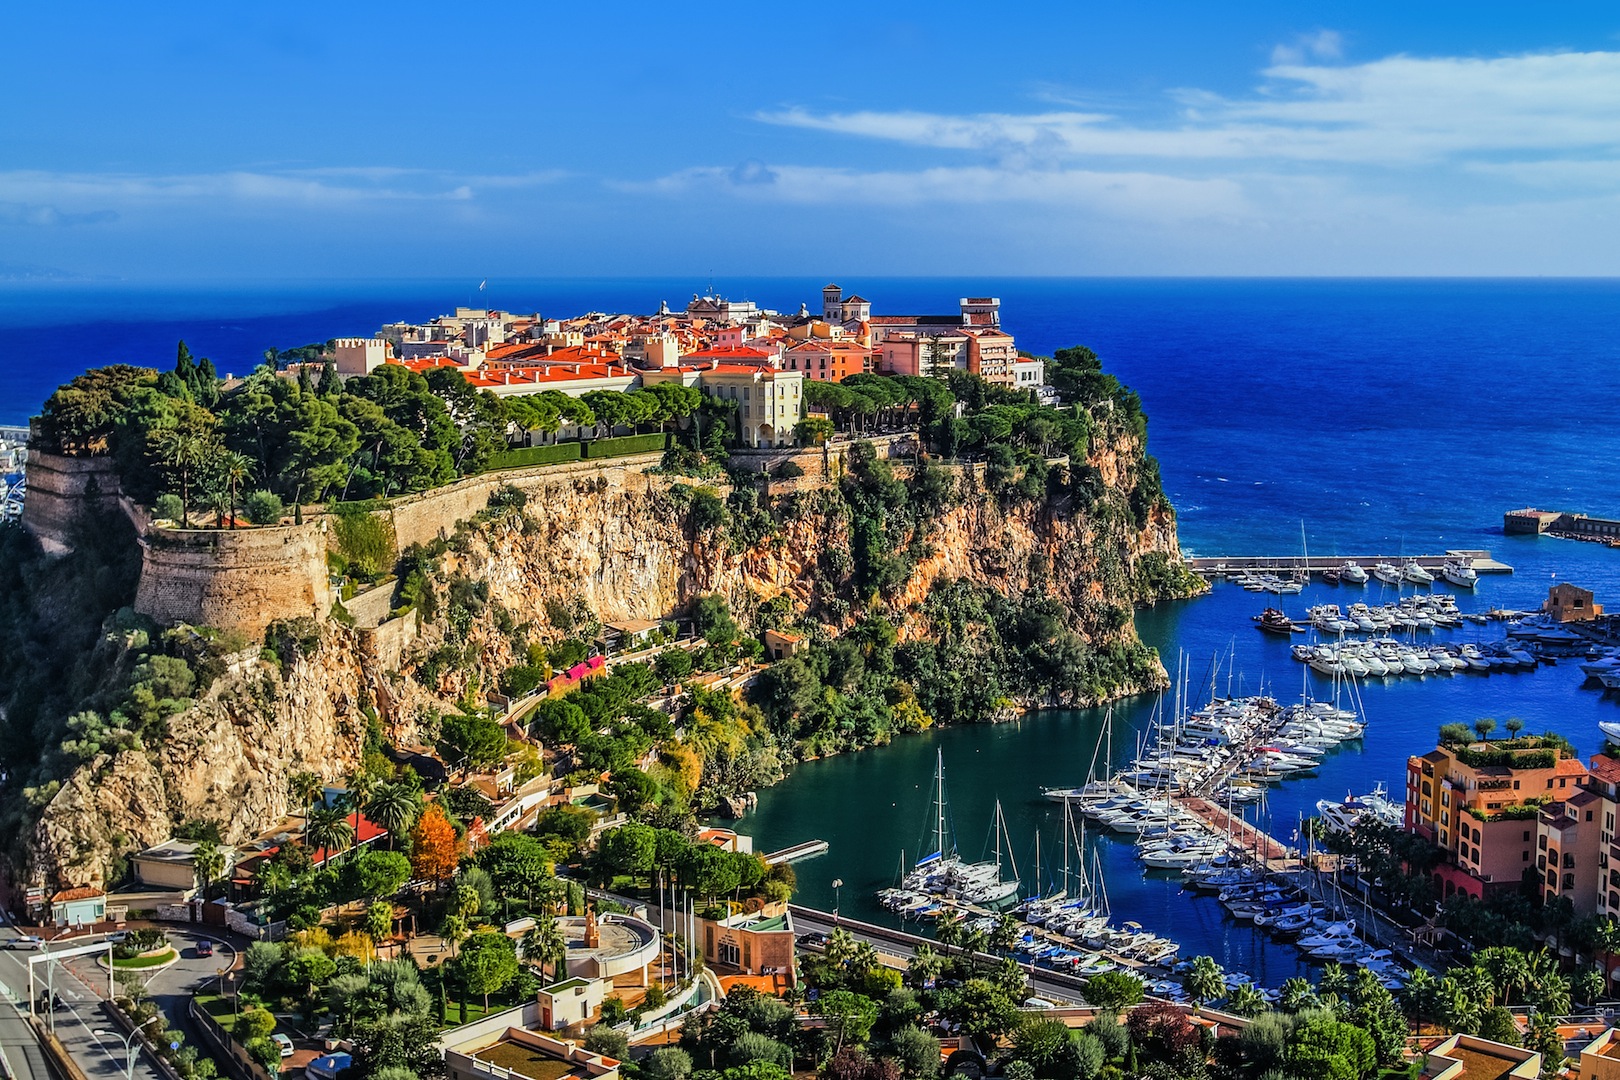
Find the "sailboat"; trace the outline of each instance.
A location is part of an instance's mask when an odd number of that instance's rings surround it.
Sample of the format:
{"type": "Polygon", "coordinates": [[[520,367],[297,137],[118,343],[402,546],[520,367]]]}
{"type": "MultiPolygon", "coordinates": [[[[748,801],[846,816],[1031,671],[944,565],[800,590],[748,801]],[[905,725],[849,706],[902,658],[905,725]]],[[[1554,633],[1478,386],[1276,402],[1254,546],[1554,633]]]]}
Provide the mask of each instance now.
{"type": "Polygon", "coordinates": [[[1003,877],[1002,846],[1007,837],[1005,820],[999,800],[996,804],[994,824],[995,858],[993,862],[970,863],[961,858],[954,847],[947,824],[947,808],[944,779],[943,754],[941,750],[937,754],[933,824],[934,851],[920,859],[902,884],[905,889],[983,906],[997,906],[1017,898],[1018,886],[1016,864],[1012,862],[1009,842],[1007,856],[1014,875],[1009,881],[1003,877]]]}

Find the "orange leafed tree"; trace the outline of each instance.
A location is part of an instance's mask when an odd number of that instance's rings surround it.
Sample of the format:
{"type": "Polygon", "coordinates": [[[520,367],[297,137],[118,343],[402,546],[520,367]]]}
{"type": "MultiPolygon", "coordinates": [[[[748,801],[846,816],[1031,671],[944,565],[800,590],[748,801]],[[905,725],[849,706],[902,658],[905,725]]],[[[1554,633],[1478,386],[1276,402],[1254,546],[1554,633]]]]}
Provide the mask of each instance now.
{"type": "Polygon", "coordinates": [[[440,883],[452,877],[458,861],[458,849],[454,830],[438,804],[429,804],[420,816],[412,833],[413,849],[411,860],[413,870],[418,877],[440,883]]]}

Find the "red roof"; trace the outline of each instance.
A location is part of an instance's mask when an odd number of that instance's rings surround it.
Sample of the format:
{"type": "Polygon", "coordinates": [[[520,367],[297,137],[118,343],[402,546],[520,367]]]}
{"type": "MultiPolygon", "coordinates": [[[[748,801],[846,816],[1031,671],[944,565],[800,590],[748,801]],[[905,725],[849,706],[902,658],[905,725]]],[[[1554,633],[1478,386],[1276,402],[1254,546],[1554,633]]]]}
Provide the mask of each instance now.
{"type": "Polygon", "coordinates": [[[68,902],[98,898],[106,896],[104,891],[93,887],[75,887],[60,891],[54,894],[50,900],[54,903],[68,902]]]}
{"type": "Polygon", "coordinates": [[[730,360],[746,360],[750,359],[767,360],[771,358],[773,354],[754,348],[743,346],[715,346],[686,355],[695,358],[730,360]]]}
{"type": "Polygon", "coordinates": [[[1604,755],[1597,755],[1592,758],[1590,764],[1591,775],[1600,782],[1620,784],[1620,760],[1604,755]]]}

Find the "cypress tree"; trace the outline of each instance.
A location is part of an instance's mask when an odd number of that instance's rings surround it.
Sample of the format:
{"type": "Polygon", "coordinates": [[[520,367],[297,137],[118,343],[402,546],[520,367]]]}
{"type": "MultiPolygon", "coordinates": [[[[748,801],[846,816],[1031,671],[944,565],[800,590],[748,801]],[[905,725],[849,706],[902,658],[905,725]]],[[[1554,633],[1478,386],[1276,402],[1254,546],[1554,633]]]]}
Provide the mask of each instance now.
{"type": "Polygon", "coordinates": [[[319,386],[319,394],[324,397],[335,397],[340,393],[342,385],[338,377],[334,360],[328,357],[325,361],[319,386]]]}
{"type": "Polygon", "coordinates": [[[301,395],[305,395],[313,393],[314,388],[309,373],[308,364],[301,364],[299,368],[297,384],[301,395]]]}

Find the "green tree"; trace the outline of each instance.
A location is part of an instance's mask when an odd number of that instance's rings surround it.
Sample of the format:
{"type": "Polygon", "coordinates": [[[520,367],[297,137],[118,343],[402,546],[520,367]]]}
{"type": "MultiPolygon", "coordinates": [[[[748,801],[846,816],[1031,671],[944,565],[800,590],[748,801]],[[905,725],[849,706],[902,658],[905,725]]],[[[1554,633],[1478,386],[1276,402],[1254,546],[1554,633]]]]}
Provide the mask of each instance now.
{"type": "Polygon", "coordinates": [[[468,992],[482,995],[485,1012],[488,1011],[489,995],[505,988],[518,973],[518,965],[513,943],[506,935],[493,930],[486,930],[472,935],[465,941],[455,962],[457,975],[468,992]]]}
{"type": "Polygon", "coordinates": [[[888,1051],[900,1066],[902,1074],[909,1080],[932,1080],[939,1072],[941,1064],[940,1044],[933,1036],[918,1026],[911,1024],[897,1029],[888,1041],[888,1051]]]}
{"type": "Polygon", "coordinates": [[[1223,996],[1225,991],[1224,972],[1211,956],[1199,956],[1194,958],[1189,969],[1182,977],[1183,988],[1196,1006],[1218,999],[1223,996]]]}
{"type": "Polygon", "coordinates": [[[331,807],[321,806],[312,810],[307,820],[305,839],[315,851],[324,851],[329,858],[345,849],[354,840],[355,831],[343,811],[331,807]]]}
{"type": "Polygon", "coordinates": [[[367,807],[367,814],[375,823],[388,832],[390,851],[394,848],[397,837],[408,834],[422,808],[420,793],[403,783],[390,781],[383,781],[376,784],[372,791],[367,807]]]}
{"type": "Polygon", "coordinates": [[[877,1004],[868,998],[845,990],[836,990],[819,996],[813,1007],[813,1012],[824,1019],[835,1052],[847,1043],[858,1045],[866,1042],[878,1017],[879,1011],[877,1004]]]}
{"type": "Polygon", "coordinates": [[[366,928],[373,940],[380,943],[391,936],[393,927],[393,904],[388,901],[376,901],[367,906],[366,913],[366,928]]]}
{"type": "Polygon", "coordinates": [[[674,1046],[667,1046],[654,1051],[642,1061],[640,1071],[641,1080],[691,1080],[693,1069],[692,1059],[686,1051],[674,1046]]]}
{"type": "Polygon", "coordinates": [[[194,849],[192,859],[197,887],[205,898],[210,887],[224,872],[226,860],[218,845],[211,841],[202,841],[194,849]]]}
{"type": "Polygon", "coordinates": [[[1087,1002],[1101,1009],[1117,1012],[1135,1006],[1143,1000],[1145,987],[1141,979],[1126,972],[1103,972],[1088,979],[1083,995],[1087,1002]]]}

